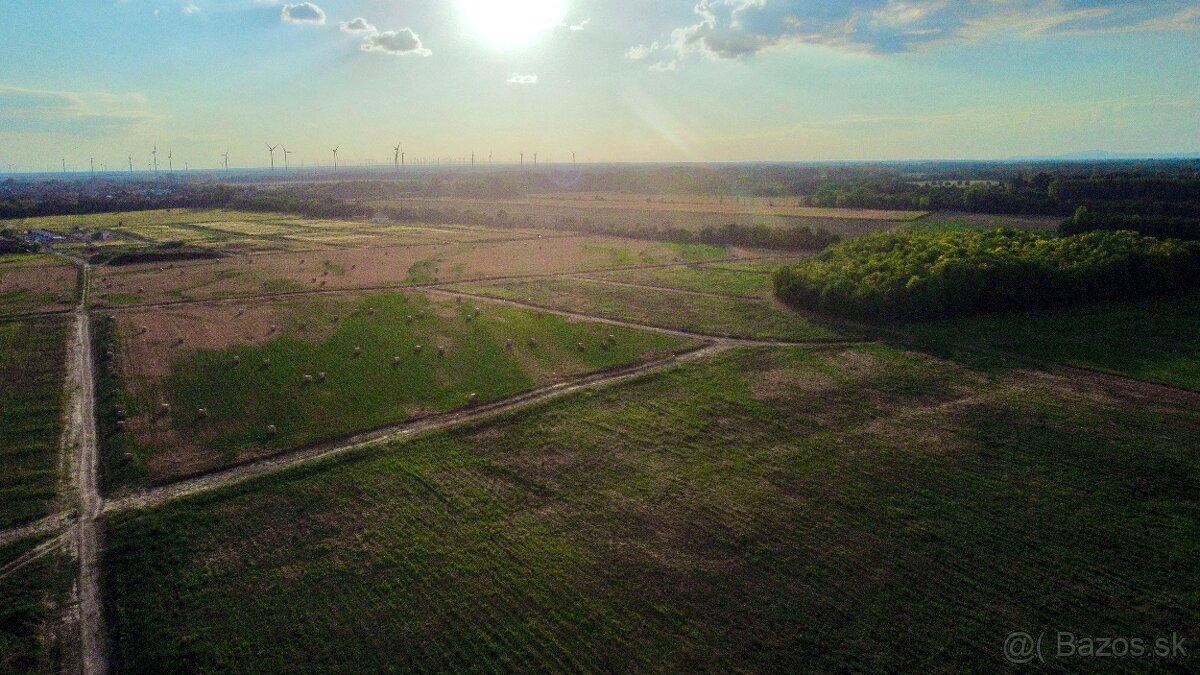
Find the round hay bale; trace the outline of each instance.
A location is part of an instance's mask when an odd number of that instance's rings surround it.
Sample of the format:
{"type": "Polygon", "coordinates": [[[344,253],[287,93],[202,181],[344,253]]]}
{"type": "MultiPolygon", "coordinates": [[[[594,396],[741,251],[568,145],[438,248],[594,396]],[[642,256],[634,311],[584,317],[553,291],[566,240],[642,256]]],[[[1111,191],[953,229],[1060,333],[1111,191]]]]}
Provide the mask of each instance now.
{"type": "Polygon", "coordinates": [[[477,317],[481,315],[481,311],[480,307],[476,306],[473,309],[473,315],[477,317]]]}
{"type": "Polygon", "coordinates": [[[465,319],[468,323],[472,321],[473,319],[473,315],[469,314],[465,317],[465,319]]]}
{"type": "Polygon", "coordinates": [[[199,418],[204,419],[208,418],[209,413],[207,408],[199,408],[197,412],[199,418]]]}
{"type": "Polygon", "coordinates": [[[162,403],[159,410],[162,415],[169,415],[171,411],[171,406],[167,403],[162,403]]]}
{"type": "Polygon", "coordinates": [[[127,417],[127,413],[124,408],[118,407],[115,410],[115,415],[119,420],[123,420],[127,417]]]}
{"type": "Polygon", "coordinates": [[[354,350],[354,356],[360,356],[362,353],[362,348],[360,347],[355,347],[354,350]]]}
{"type": "Polygon", "coordinates": [[[443,358],[446,354],[446,348],[443,346],[439,346],[438,349],[438,356],[443,358]]]}
{"type": "Polygon", "coordinates": [[[530,338],[528,342],[530,348],[534,348],[535,350],[538,346],[538,341],[534,338],[530,338]]]}
{"type": "Polygon", "coordinates": [[[327,373],[322,371],[318,373],[318,380],[324,382],[327,378],[327,373]]]}
{"type": "Polygon", "coordinates": [[[271,324],[269,328],[269,332],[273,332],[277,331],[278,327],[274,324],[271,324]]]}
{"type": "Polygon", "coordinates": [[[478,393],[471,393],[468,398],[468,405],[473,406],[478,404],[478,393]]]}
{"type": "Polygon", "coordinates": [[[392,361],[393,365],[393,366],[397,366],[401,365],[401,357],[399,356],[394,356],[392,361]]]}
{"type": "Polygon", "coordinates": [[[313,376],[308,374],[304,374],[302,378],[303,382],[306,384],[312,384],[314,380],[313,376]]]}
{"type": "Polygon", "coordinates": [[[117,420],[115,426],[117,430],[122,431],[126,428],[126,424],[125,420],[117,420]]]}
{"type": "Polygon", "coordinates": [[[583,342],[579,342],[578,344],[577,342],[577,347],[578,351],[582,352],[586,350],[585,344],[583,342]]]}
{"type": "Polygon", "coordinates": [[[272,436],[276,434],[277,430],[276,426],[272,424],[273,425],[267,425],[266,430],[267,434],[272,436]]]}
{"type": "Polygon", "coordinates": [[[376,310],[373,307],[368,309],[368,315],[374,316],[376,310]]]}
{"type": "Polygon", "coordinates": [[[610,333],[607,337],[608,341],[615,343],[616,339],[615,335],[611,334],[610,333]]]}
{"type": "Polygon", "coordinates": [[[241,361],[240,356],[234,356],[232,360],[232,364],[235,366],[240,365],[241,361]]]}
{"type": "Polygon", "coordinates": [[[416,353],[420,354],[423,350],[423,346],[419,344],[414,347],[415,354],[416,353]]]}
{"type": "Polygon", "coordinates": [[[265,368],[270,366],[271,364],[271,359],[269,358],[264,358],[262,362],[263,367],[265,368]]]}
{"type": "Polygon", "coordinates": [[[406,316],[406,322],[410,323],[414,321],[414,316],[410,314],[406,316]]]}

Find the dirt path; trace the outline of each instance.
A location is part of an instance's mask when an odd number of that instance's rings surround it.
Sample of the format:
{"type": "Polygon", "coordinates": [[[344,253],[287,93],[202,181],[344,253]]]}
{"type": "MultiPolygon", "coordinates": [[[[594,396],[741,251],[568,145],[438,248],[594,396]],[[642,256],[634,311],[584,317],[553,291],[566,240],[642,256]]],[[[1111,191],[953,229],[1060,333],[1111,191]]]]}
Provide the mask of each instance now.
{"type": "Polygon", "coordinates": [[[807,340],[794,340],[763,338],[753,338],[715,333],[706,333],[674,328],[669,328],[658,325],[614,318],[606,316],[567,311],[549,306],[442,288],[425,288],[428,293],[467,298],[500,305],[524,309],[531,309],[568,318],[693,339],[706,339],[717,340],[735,346],[755,347],[760,346],[808,346],[859,343],[863,341],[844,338],[815,338],[807,340]]]}
{"type": "Polygon", "coordinates": [[[64,447],[72,450],[72,482],[78,498],[77,517],[73,527],[74,545],[79,567],[72,593],[76,611],[80,649],[78,669],[84,675],[102,675],[107,672],[106,651],[99,582],[99,552],[101,544],[101,531],[97,521],[102,513],[103,500],[98,489],[98,451],[96,437],[94,393],[95,389],[90,315],[87,310],[87,293],[90,268],[83,260],[71,259],[81,266],[83,279],[80,303],[74,314],[75,331],[70,344],[66,384],[69,400],[63,436],[64,447]]]}
{"type": "Polygon", "coordinates": [[[60,531],[74,523],[74,511],[60,511],[28,524],[16,527],[0,532],[0,546],[4,546],[23,539],[60,531]]]}
{"type": "Polygon", "coordinates": [[[709,344],[693,351],[622,369],[600,373],[534,390],[517,396],[473,408],[444,413],[362,434],[336,444],[324,444],[215,472],[106,502],[103,508],[105,514],[150,507],[179,498],[237,483],[329,457],[422,434],[446,429],[482,420],[511,411],[586,390],[609,386],[680,364],[701,361],[736,346],[727,341],[709,344]]]}

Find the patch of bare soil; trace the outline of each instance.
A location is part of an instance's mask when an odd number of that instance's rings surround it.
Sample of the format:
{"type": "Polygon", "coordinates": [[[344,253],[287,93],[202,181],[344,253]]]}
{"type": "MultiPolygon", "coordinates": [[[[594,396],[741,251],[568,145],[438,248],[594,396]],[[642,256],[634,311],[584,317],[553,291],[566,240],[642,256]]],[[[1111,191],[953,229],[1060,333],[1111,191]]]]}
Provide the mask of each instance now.
{"type": "Polygon", "coordinates": [[[75,291],[77,274],[74,266],[53,264],[9,264],[0,266],[0,295],[16,291],[26,293],[19,307],[7,308],[19,312],[57,311],[69,309],[75,305],[75,291]]]}

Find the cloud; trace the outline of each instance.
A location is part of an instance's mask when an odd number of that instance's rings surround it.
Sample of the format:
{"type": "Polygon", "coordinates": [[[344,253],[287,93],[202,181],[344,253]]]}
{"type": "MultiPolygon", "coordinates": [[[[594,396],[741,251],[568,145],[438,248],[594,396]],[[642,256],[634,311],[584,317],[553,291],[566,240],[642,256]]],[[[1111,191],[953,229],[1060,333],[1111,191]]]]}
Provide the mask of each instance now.
{"type": "Polygon", "coordinates": [[[182,13],[189,15],[193,15],[198,13],[202,10],[197,5],[193,4],[188,4],[182,8],[182,13]]]}
{"type": "Polygon", "coordinates": [[[512,73],[506,81],[508,84],[512,84],[526,86],[534,85],[538,84],[539,80],[538,76],[535,74],[512,73]]]}
{"type": "Polygon", "coordinates": [[[351,34],[374,34],[378,32],[377,28],[362,17],[358,17],[348,22],[342,22],[338,25],[342,31],[351,34]]]}
{"type": "Polygon", "coordinates": [[[388,31],[372,33],[365,37],[360,47],[362,51],[375,52],[398,56],[412,55],[425,56],[430,56],[432,51],[424,47],[418,35],[409,28],[404,28],[397,31],[388,31]]]}
{"type": "Polygon", "coordinates": [[[819,45],[851,52],[889,54],[913,52],[946,42],[972,42],[999,36],[1015,36],[1022,39],[1135,32],[1200,32],[1200,7],[1184,0],[1145,0],[1137,3],[1118,0],[1001,0],[990,2],[952,2],[948,0],[850,0],[835,3],[812,0],[697,0],[693,22],[678,27],[659,40],[629,48],[625,57],[641,61],[657,55],[656,65],[700,55],[713,59],[739,60],[776,48],[800,44],[819,45]]]}
{"type": "Polygon", "coordinates": [[[297,4],[288,4],[283,6],[281,14],[282,21],[286,23],[301,24],[324,24],[326,20],[326,14],[320,7],[310,1],[297,4]]]}
{"type": "Polygon", "coordinates": [[[0,132],[33,133],[58,133],[97,136],[129,132],[155,117],[139,109],[145,102],[144,97],[135,94],[125,95],[102,92],[76,92],[30,89],[0,85],[0,132]]]}
{"type": "Polygon", "coordinates": [[[575,32],[583,31],[587,25],[591,22],[591,19],[585,19],[577,24],[568,24],[566,23],[560,24],[569,30],[575,32]]]}

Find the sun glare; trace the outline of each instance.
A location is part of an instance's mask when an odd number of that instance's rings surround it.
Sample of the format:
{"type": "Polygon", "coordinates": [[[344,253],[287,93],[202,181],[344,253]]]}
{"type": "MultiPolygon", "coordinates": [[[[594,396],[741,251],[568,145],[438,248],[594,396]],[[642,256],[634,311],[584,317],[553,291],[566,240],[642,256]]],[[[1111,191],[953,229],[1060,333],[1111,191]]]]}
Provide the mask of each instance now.
{"type": "Polygon", "coordinates": [[[494,0],[459,0],[461,12],[472,30],[496,45],[518,45],[529,41],[562,22],[567,15],[564,0],[511,0],[505,3],[494,0]]]}

